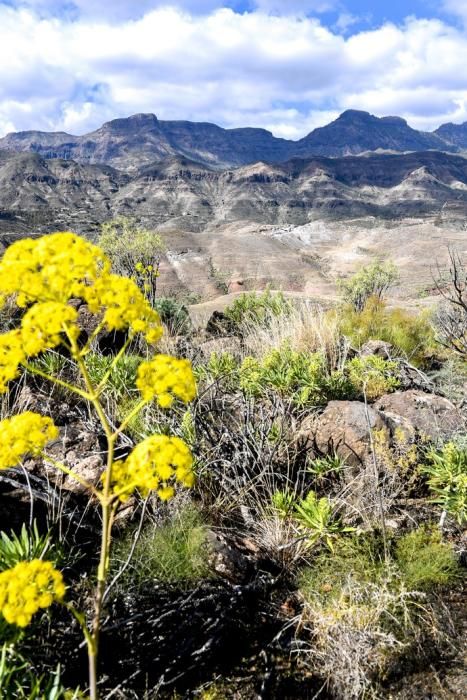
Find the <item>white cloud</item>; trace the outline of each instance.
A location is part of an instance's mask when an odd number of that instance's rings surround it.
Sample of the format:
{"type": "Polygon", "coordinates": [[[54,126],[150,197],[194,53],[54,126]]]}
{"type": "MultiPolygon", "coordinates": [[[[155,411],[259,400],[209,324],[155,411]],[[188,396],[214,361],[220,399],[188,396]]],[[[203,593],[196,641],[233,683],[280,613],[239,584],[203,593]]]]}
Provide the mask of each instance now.
{"type": "Polygon", "coordinates": [[[467,0],[443,0],[442,4],[442,8],[447,12],[455,16],[457,16],[467,21],[467,0]]]}
{"type": "Polygon", "coordinates": [[[163,119],[186,119],[215,122],[225,126],[262,126],[281,136],[298,138],[348,108],[366,109],[378,115],[399,114],[415,127],[431,129],[443,122],[467,120],[467,35],[437,20],[411,20],[399,28],[391,24],[345,37],[321,25],[316,18],[274,16],[259,12],[241,14],[225,8],[204,16],[164,7],[150,12],[139,19],[116,22],[90,17],[72,20],[38,16],[30,9],[13,9],[0,5],[0,133],[28,128],[55,129],[84,133],[109,119],[138,112],[153,112],[163,119]]]}
{"type": "Polygon", "coordinates": [[[333,9],[339,4],[338,0],[284,0],[256,0],[252,0],[252,4],[257,8],[262,11],[280,14],[296,14],[322,13],[333,9]]]}

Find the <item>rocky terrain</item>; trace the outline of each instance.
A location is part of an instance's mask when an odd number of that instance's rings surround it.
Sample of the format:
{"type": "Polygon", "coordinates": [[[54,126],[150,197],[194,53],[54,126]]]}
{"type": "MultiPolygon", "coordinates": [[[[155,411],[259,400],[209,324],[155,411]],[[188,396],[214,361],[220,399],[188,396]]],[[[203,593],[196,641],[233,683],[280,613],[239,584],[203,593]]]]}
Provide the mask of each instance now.
{"type": "Polygon", "coordinates": [[[467,148],[466,125],[444,125],[434,133],[420,132],[410,127],[405,120],[398,117],[379,118],[362,111],[348,110],[327,126],[318,128],[297,142],[274,137],[268,130],[253,128],[223,129],[213,124],[184,121],[162,121],[152,114],[140,114],[127,118],[112,120],[93,132],[80,136],[60,132],[52,133],[29,131],[9,134],[0,140],[0,149],[21,152],[35,152],[48,159],[71,159],[81,163],[100,163],[127,170],[136,170],[144,164],[178,155],[219,168],[229,168],[261,161],[282,162],[295,157],[308,158],[315,155],[338,157],[379,150],[399,152],[437,150],[452,152],[461,151],[467,148]]]}

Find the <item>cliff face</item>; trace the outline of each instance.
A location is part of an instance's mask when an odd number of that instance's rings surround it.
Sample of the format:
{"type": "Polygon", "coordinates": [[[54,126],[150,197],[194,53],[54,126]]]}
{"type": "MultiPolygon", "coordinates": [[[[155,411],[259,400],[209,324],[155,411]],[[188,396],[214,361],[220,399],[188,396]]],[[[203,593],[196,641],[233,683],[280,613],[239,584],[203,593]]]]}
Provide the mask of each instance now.
{"type": "Polygon", "coordinates": [[[466,123],[460,124],[447,123],[438,128],[434,133],[436,134],[446,142],[462,150],[467,149],[467,121],[466,123]]]}
{"type": "Polygon", "coordinates": [[[304,159],[296,158],[281,164],[257,163],[223,171],[180,156],[167,158],[129,174],[105,165],[81,164],[71,160],[45,159],[37,154],[0,152],[0,231],[29,230],[32,225],[41,229],[65,227],[91,228],[102,221],[122,214],[146,221],[149,225],[189,231],[198,231],[238,221],[274,225],[302,225],[318,217],[337,218],[372,215],[389,219],[401,216],[423,216],[452,208],[459,216],[467,214],[467,161],[463,157],[434,152],[330,159],[322,157],[304,159]]]}
{"type": "Polygon", "coordinates": [[[365,112],[349,110],[329,125],[316,129],[298,142],[277,138],[264,129],[251,128],[223,129],[213,124],[184,121],[162,121],[152,114],[141,114],[108,122],[95,131],[79,137],[61,132],[53,133],[30,131],[9,134],[0,140],[0,148],[16,152],[35,152],[48,159],[72,159],[82,163],[102,163],[134,172],[140,166],[172,156],[182,156],[220,169],[253,163],[261,160],[272,163],[283,162],[295,157],[310,157],[314,155],[337,157],[379,150],[400,152],[434,150],[453,152],[467,148],[467,125],[445,125],[432,134],[414,130],[402,119],[395,117],[377,118],[365,112]]]}

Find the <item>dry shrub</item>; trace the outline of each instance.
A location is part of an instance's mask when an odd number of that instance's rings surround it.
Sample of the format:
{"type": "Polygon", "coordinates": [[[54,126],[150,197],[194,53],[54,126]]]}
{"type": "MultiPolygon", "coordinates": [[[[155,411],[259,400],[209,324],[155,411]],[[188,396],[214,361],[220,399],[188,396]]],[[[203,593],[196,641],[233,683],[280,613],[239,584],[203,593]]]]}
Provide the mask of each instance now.
{"type": "Polygon", "coordinates": [[[272,317],[267,327],[259,327],[255,324],[246,322],[243,328],[245,354],[261,357],[286,343],[294,351],[308,351],[312,353],[320,353],[326,358],[328,366],[333,369],[341,369],[346,359],[346,347],[342,345],[337,317],[312,304],[305,304],[291,311],[287,316],[272,317]]]}

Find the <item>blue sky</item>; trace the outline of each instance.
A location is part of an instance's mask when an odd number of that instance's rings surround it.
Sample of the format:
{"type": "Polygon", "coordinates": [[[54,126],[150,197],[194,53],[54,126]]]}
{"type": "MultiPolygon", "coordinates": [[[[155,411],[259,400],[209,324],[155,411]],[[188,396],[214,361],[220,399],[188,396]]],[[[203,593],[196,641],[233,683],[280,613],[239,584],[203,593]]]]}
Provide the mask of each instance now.
{"type": "Polygon", "coordinates": [[[377,0],[226,0],[0,0],[0,135],[17,129],[65,130],[80,134],[98,127],[105,120],[143,111],[156,113],[160,118],[211,121],[227,127],[261,126],[280,136],[297,139],[349,108],[364,109],[378,115],[397,114],[406,118],[413,127],[429,130],[446,121],[467,122],[467,0],[377,0]]]}

